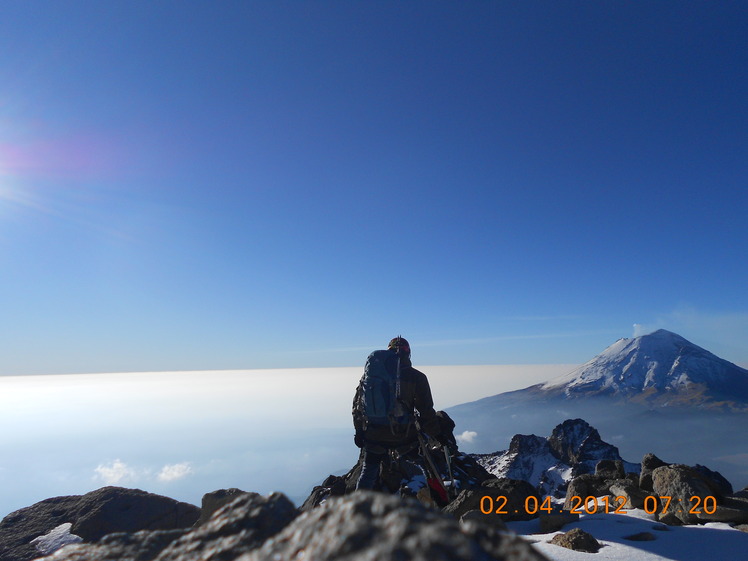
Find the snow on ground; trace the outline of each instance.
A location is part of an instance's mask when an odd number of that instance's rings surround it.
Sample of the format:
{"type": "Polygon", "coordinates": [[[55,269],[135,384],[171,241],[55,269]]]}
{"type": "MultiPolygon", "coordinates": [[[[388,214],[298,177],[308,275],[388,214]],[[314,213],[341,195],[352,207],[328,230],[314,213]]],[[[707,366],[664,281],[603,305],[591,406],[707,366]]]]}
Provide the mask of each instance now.
{"type": "Polygon", "coordinates": [[[553,561],[586,561],[590,559],[597,561],[734,561],[748,559],[748,533],[739,531],[722,522],[679,527],[667,526],[654,521],[654,516],[647,514],[642,510],[634,509],[625,514],[607,514],[581,515],[579,521],[565,526],[561,531],[548,534],[539,534],[540,528],[538,519],[525,522],[511,522],[507,524],[510,529],[534,543],[534,547],[553,561]],[[548,543],[555,535],[567,532],[574,528],[579,528],[592,535],[603,546],[597,554],[578,552],[548,543]],[[647,532],[656,538],[651,541],[630,541],[625,537],[647,532]]]}

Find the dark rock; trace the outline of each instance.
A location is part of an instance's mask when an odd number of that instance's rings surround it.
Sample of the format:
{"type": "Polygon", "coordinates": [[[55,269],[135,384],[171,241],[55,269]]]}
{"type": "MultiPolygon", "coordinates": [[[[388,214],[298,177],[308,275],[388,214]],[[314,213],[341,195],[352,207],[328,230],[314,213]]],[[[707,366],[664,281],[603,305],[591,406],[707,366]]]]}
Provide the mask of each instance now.
{"type": "Polygon", "coordinates": [[[486,561],[493,560],[520,561],[538,561],[546,559],[526,542],[515,536],[507,535],[487,524],[471,520],[461,524],[452,517],[408,498],[403,499],[382,493],[363,491],[340,497],[332,497],[319,507],[300,516],[281,532],[261,547],[242,557],[240,561],[265,561],[273,559],[307,559],[318,561],[373,559],[448,561],[486,561]]]}
{"type": "Polygon", "coordinates": [[[0,561],[27,561],[37,557],[38,553],[30,541],[65,523],[72,523],[71,532],[89,542],[97,540],[106,534],[117,532],[136,532],[140,530],[168,530],[190,527],[197,519],[200,511],[197,507],[168,498],[138,490],[115,487],[105,487],[82,496],[70,496],[51,498],[9,514],[0,523],[0,561]]]}
{"type": "Polygon", "coordinates": [[[748,499],[748,487],[747,487],[742,490],[734,494],[734,496],[748,499]]]}
{"type": "Polygon", "coordinates": [[[238,496],[247,493],[237,488],[226,489],[218,490],[205,494],[202,499],[200,516],[194,527],[201,526],[210,519],[215,512],[227,504],[234,501],[238,496]]]}
{"type": "Polygon", "coordinates": [[[578,528],[575,528],[564,534],[556,535],[549,543],[570,549],[576,551],[580,551],[590,553],[597,553],[601,546],[597,540],[590,534],[578,528]]]}
{"type": "Polygon", "coordinates": [[[571,466],[579,464],[584,467],[580,474],[591,472],[595,464],[602,459],[622,460],[617,447],[604,442],[600,437],[598,431],[582,419],[570,419],[555,427],[548,441],[550,448],[561,461],[571,466]]]}
{"type": "Polygon", "coordinates": [[[288,525],[298,516],[299,512],[285,495],[277,493],[264,497],[256,493],[244,493],[220,509],[205,523],[171,543],[158,557],[158,561],[230,561],[258,547],[269,538],[275,535],[288,525]]]}
{"type": "MultiPolygon", "coordinates": [[[[622,506],[623,510],[640,509],[644,508],[644,501],[650,494],[643,490],[635,483],[628,479],[621,479],[613,482],[609,487],[609,492],[612,497],[624,497],[626,502],[622,506]]],[[[616,508],[620,505],[620,501],[615,504],[616,508]]]]}
{"type": "Polygon", "coordinates": [[[463,524],[473,521],[483,524],[487,524],[503,531],[507,531],[507,526],[501,516],[494,513],[490,514],[485,514],[479,510],[472,510],[467,512],[460,517],[460,522],[463,524]]]}
{"type": "Polygon", "coordinates": [[[534,497],[539,507],[541,498],[536,489],[525,481],[504,478],[500,479],[493,479],[485,480],[480,487],[463,490],[458,497],[443,509],[444,512],[450,514],[459,519],[468,512],[475,510],[481,511],[490,509],[504,520],[508,521],[519,520],[529,520],[537,517],[537,513],[529,515],[526,508],[526,502],[529,497],[534,497]],[[508,514],[501,514],[494,512],[500,509],[508,514]],[[489,496],[490,500],[482,499],[489,496]],[[505,497],[505,500],[497,497],[505,497]]]}
{"type": "Polygon", "coordinates": [[[652,453],[648,453],[643,458],[641,464],[641,470],[639,482],[639,486],[643,491],[653,492],[652,479],[652,472],[657,468],[667,466],[668,464],[660,459],[652,453]]]}
{"type": "Polygon", "coordinates": [[[639,533],[627,536],[623,536],[623,539],[631,541],[653,541],[657,538],[652,534],[648,532],[641,532],[639,533]]]}
{"type": "Polygon", "coordinates": [[[596,464],[595,471],[595,475],[607,479],[624,479],[626,476],[623,461],[619,460],[601,460],[596,464]]]}
{"type": "Polygon", "coordinates": [[[179,502],[173,499],[139,490],[114,487],[105,487],[82,496],[77,506],[78,515],[72,527],[71,532],[82,537],[86,542],[93,542],[110,533],[123,532],[133,533],[142,530],[169,530],[190,527],[196,522],[199,516],[199,509],[193,505],[179,502]]]}
{"type": "Polygon", "coordinates": [[[25,561],[33,559],[39,555],[35,547],[30,543],[33,539],[45,534],[64,523],[72,523],[74,519],[71,513],[75,512],[75,508],[81,496],[66,496],[47,499],[9,514],[0,523],[0,561],[25,561]]]}

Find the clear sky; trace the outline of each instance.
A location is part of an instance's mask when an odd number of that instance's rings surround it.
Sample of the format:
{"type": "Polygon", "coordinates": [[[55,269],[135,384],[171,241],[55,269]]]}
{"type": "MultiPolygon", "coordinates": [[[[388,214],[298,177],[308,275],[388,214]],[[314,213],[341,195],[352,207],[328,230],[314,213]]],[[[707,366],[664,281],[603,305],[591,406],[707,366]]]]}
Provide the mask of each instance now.
{"type": "Polygon", "coordinates": [[[284,2],[238,2],[3,2],[0,8],[0,374],[355,366],[399,332],[411,340],[416,364],[582,363],[620,337],[664,326],[734,362],[748,366],[748,5],[744,2],[555,2],[284,2]]]}

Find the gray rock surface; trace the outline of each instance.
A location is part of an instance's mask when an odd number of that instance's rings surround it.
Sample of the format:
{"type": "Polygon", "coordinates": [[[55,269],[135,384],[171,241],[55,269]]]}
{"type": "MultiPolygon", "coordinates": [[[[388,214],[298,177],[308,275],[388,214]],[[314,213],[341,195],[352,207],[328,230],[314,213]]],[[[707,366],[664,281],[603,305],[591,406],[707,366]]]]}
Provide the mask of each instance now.
{"type": "Polygon", "coordinates": [[[320,561],[388,560],[409,561],[482,561],[495,560],[518,561],[538,561],[546,559],[528,543],[515,536],[504,534],[489,525],[478,521],[458,522],[453,517],[426,506],[413,499],[405,499],[374,492],[358,492],[341,497],[333,497],[317,508],[303,514],[260,548],[240,557],[238,561],[257,561],[302,559],[320,561]]]}

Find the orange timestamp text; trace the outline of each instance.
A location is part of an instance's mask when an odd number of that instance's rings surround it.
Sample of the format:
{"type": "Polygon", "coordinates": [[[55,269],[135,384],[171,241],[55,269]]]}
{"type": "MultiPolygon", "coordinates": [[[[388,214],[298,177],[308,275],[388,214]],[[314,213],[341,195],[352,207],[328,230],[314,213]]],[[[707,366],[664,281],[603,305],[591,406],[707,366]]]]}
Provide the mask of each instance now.
{"type": "MultiPolygon", "coordinates": [[[[494,497],[486,495],[480,499],[480,511],[484,514],[503,514],[522,513],[533,515],[543,512],[551,513],[555,510],[550,495],[541,500],[534,496],[527,496],[521,509],[514,505],[509,505],[508,497],[501,495],[494,497]]],[[[675,504],[672,496],[647,496],[644,501],[644,511],[649,514],[664,513],[668,511],[672,505],[694,515],[703,514],[715,514],[717,507],[717,499],[713,496],[691,496],[687,504],[681,504],[683,499],[677,499],[675,504]]],[[[572,506],[569,512],[573,514],[594,514],[599,513],[626,514],[627,510],[623,508],[627,503],[627,498],[623,496],[597,498],[592,496],[584,498],[576,495],[569,498],[572,506]]]]}

